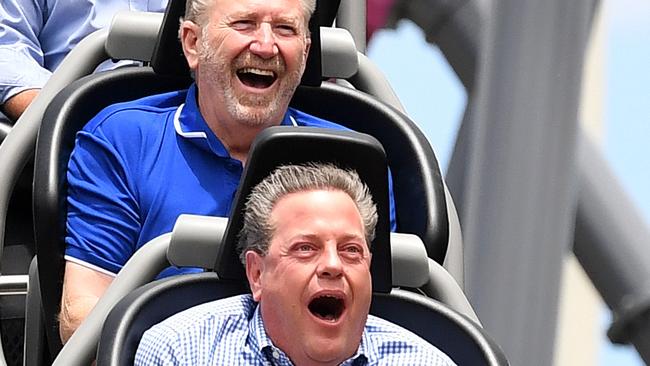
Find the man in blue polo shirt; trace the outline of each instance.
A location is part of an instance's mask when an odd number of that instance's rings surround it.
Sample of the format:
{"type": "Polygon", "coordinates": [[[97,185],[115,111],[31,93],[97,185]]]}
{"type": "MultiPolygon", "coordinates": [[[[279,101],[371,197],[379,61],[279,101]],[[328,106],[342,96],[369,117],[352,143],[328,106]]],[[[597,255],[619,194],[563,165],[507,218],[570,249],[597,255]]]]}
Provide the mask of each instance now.
{"type": "MultiPolygon", "coordinates": [[[[94,306],[123,265],[138,248],[159,235],[170,231],[178,215],[185,213],[226,216],[237,188],[249,148],[255,136],[267,126],[292,125],[338,128],[342,127],[290,108],[288,104],[302,76],[310,43],[308,21],[315,7],[315,0],[189,0],[179,33],[185,56],[195,76],[195,83],[188,90],[157,95],[108,107],[91,120],[78,135],[68,168],[68,209],[64,283],[60,319],[61,338],[66,341],[94,306]]],[[[163,275],[181,273],[180,269],[170,268],[163,275]]]]}

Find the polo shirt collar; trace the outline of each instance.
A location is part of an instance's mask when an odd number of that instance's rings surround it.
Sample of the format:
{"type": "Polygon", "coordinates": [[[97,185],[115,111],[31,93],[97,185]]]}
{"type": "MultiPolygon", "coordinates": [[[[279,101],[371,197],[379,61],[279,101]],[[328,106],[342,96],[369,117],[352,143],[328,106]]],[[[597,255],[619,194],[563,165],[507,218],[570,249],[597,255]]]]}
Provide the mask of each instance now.
{"type": "MultiPolygon", "coordinates": [[[[209,127],[200,112],[197,100],[197,87],[194,82],[188,89],[185,102],[179,106],[174,115],[174,126],[176,134],[205,150],[210,151],[221,157],[230,157],[229,153],[222,143],[209,127]]],[[[280,125],[287,126],[298,126],[295,116],[295,111],[289,108],[280,125]]]]}

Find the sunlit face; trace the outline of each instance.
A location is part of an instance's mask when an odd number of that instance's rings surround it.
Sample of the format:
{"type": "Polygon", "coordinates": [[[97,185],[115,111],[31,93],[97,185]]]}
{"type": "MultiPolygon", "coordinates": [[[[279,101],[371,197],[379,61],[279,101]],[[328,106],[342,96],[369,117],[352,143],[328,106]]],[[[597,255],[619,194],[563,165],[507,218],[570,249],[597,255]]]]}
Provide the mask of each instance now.
{"type": "Polygon", "coordinates": [[[278,201],[272,210],[271,221],[275,229],[267,254],[262,256],[252,251],[246,252],[247,274],[255,300],[259,301],[266,330],[275,345],[283,350],[295,364],[338,364],[355,353],[359,345],[371,302],[370,252],[364,236],[364,229],[358,209],[352,199],[342,191],[315,190],[289,194],[278,201]]]}
{"type": "Polygon", "coordinates": [[[202,31],[198,41],[198,63],[196,67],[196,77],[201,93],[210,93],[208,99],[215,109],[227,111],[229,119],[250,126],[262,126],[279,124],[304,71],[307,54],[310,42],[308,37],[306,20],[303,13],[300,0],[215,0],[210,12],[209,21],[202,31]]]}

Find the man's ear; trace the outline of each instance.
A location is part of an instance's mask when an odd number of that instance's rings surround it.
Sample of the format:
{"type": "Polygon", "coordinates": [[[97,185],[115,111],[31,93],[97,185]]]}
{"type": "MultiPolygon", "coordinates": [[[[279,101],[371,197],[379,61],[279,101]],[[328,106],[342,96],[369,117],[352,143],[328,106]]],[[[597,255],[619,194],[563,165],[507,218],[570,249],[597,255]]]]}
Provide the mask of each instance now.
{"type": "Polygon", "coordinates": [[[255,251],[250,250],[246,252],[246,274],[253,298],[257,303],[260,300],[262,291],[262,281],[263,261],[263,257],[255,251]]]}
{"type": "Polygon", "coordinates": [[[194,22],[185,20],[186,21],[181,22],[179,33],[184,54],[191,70],[195,70],[198,64],[199,54],[199,39],[201,36],[201,27],[194,22]]]}

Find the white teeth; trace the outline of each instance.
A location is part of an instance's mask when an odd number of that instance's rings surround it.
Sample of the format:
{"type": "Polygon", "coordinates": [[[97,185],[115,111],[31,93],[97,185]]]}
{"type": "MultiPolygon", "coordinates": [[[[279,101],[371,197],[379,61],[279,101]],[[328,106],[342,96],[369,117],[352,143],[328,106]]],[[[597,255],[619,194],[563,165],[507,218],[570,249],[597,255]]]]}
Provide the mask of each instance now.
{"type": "Polygon", "coordinates": [[[259,75],[264,76],[268,76],[272,77],[274,76],[274,72],[269,70],[265,70],[256,68],[248,67],[249,68],[244,68],[239,71],[241,73],[250,73],[259,75]]]}

